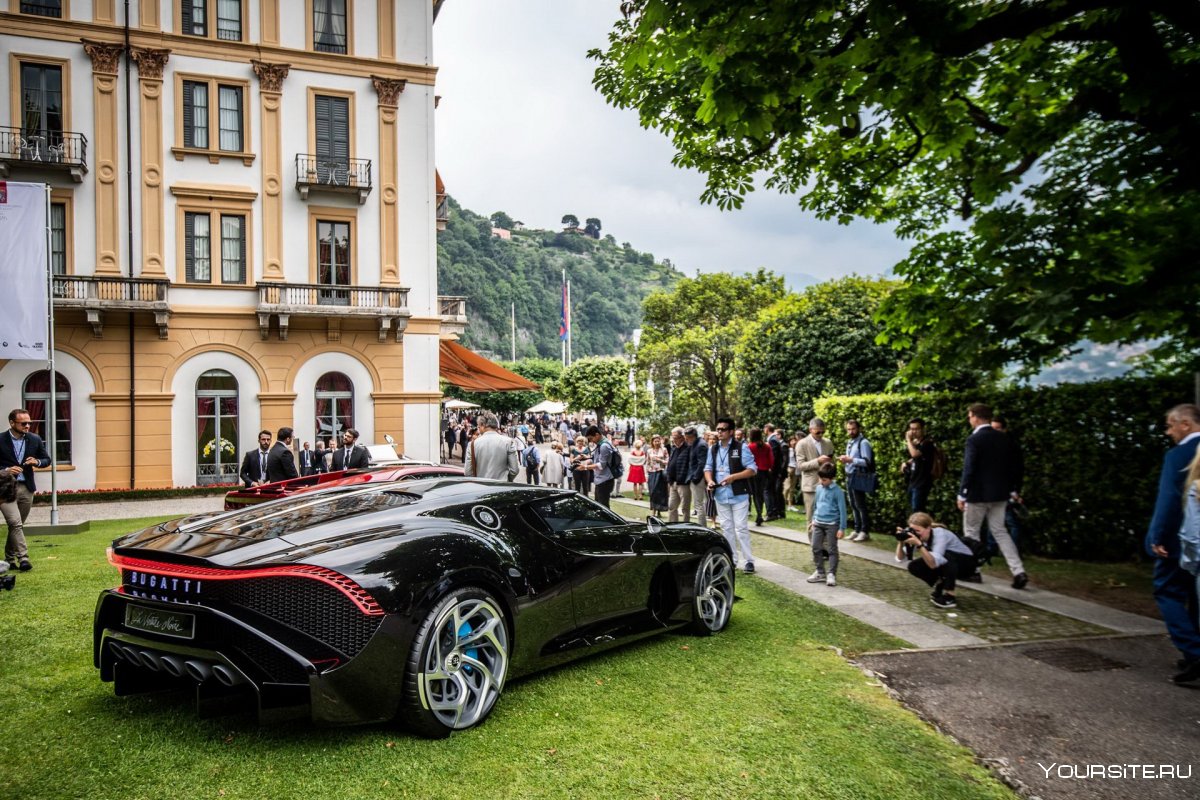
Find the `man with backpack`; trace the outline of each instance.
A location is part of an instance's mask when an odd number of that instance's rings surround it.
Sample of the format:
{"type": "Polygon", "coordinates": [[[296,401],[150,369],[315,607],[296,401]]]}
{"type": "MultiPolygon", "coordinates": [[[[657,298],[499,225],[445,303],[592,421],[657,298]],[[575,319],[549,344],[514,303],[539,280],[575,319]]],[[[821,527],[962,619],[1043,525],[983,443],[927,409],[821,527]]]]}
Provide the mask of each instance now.
{"type": "Polygon", "coordinates": [[[542,460],[538,448],[531,435],[526,447],[522,454],[522,461],[525,467],[527,483],[534,485],[539,485],[540,481],[540,472],[542,460]]]}
{"type": "Polygon", "coordinates": [[[934,472],[938,462],[938,448],[932,439],[926,435],[924,420],[918,418],[914,418],[909,421],[905,437],[905,443],[909,456],[903,467],[903,471],[907,479],[907,491],[911,512],[928,512],[928,496],[935,480],[934,472]]]}
{"type": "Polygon", "coordinates": [[[619,454],[597,425],[590,425],[586,432],[585,436],[594,449],[591,458],[582,465],[586,469],[591,469],[595,472],[594,481],[595,500],[606,508],[610,507],[610,500],[618,477],[623,474],[623,466],[619,454]]]}

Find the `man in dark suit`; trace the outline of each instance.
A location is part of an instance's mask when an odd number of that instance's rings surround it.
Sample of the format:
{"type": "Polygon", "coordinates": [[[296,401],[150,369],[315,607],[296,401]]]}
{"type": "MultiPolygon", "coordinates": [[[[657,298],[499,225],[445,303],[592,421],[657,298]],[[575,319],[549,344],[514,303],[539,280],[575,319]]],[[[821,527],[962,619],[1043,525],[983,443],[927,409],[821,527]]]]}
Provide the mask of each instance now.
{"type": "Polygon", "coordinates": [[[246,488],[251,488],[267,482],[267,464],[268,452],[270,448],[272,436],[269,431],[263,430],[258,434],[259,447],[254,450],[248,451],[244,457],[239,474],[246,488]]]}
{"type": "Polygon", "coordinates": [[[8,415],[10,430],[6,435],[0,435],[0,469],[9,473],[16,481],[16,496],[13,501],[0,504],[0,508],[8,529],[5,551],[6,561],[24,571],[32,570],[22,526],[29,515],[36,487],[34,469],[48,467],[51,461],[41,437],[30,432],[31,416],[27,409],[15,409],[8,415]]]}
{"type": "Polygon", "coordinates": [[[356,443],[360,433],[356,429],[350,428],[343,433],[343,446],[334,451],[332,462],[332,471],[364,468],[370,466],[370,457],[366,447],[358,447],[356,443]]]}
{"type": "Polygon", "coordinates": [[[1178,672],[1173,679],[1178,683],[1200,680],[1200,625],[1197,621],[1198,603],[1196,578],[1180,567],[1180,549],[1179,532],[1183,519],[1183,490],[1189,466],[1200,445],[1200,406],[1185,404],[1174,407],[1168,412],[1166,422],[1167,434],[1176,444],[1164,457],[1155,510],[1145,540],[1145,549],[1154,559],[1154,596],[1172,641],[1182,654],[1178,672]]]}
{"type": "Polygon", "coordinates": [[[767,437],[767,443],[771,448],[773,456],[773,464],[770,475],[769,488],[767,495],[768,521],[786,519],[786,504],[783,492],[783,483],[786,478],[788,469],[788,447],[784,440],[783,436],[772,423],[768,423],[763,427],[763,432],[767,437]]]}
{"type": "Polygon", "coordinates": [[[973,431],[966,441],[961,487],[957,503],[959,510],[964,513],[964,537],[978,543],[982,541],[982,527],[985,520],[1002,553],[1013,576],[1012,587],[1022,589],[1028,581],[1020,556],[1005,524],[1005,512],[1009,500],[1020,501],[1017,489],[1021,480],[1012,441],[1007,435],[991,427],[992,411],[986,404],[976,403],[968,407],[968,421],[973,431]]]}
{"type": "Polygon", "coordinates": [[[306,441],[303,445],[302,449],[299,455],[299,470],[301,476],[309,476],[324,472],[324,462],[323,453],[316,453],[310,449],[310,443],[306,441]]]}
{"type": "Polygon", "coordinates": [[[708,496],[705,483],[704,470],[708,459],[709,449],[703,438],[699,436],[696,427],[687,427],[684,432],[684,446],[688,451],[689,462],[687,476],[687,481],[690,486],[691,497],[698,524],[707,526],[708,522],[705,513],[706,502],[708,496]]]}
{"type": "Polygon", "coordinates": [[[272,483],[278,481],[295,478],[299,475],[291,448],[294,436],[293,428],[284,426],[277,431],[276,442],[269,452],[267,462],[267,481],[272,483]]]}

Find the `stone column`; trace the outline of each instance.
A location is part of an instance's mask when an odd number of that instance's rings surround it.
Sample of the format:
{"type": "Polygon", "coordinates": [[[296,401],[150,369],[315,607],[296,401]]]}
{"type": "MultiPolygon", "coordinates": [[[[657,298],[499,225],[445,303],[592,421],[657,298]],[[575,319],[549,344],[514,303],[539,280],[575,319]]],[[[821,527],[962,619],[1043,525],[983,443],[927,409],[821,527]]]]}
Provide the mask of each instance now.
{"type": "Polygon", "coordinates": [[[94,162],[96,166],[96,224],[95,229],[97,261],[95,269],[97,275],[120,275],[119,250],[120,235],[118,169],[118,104],[116,91],[120,57],[124,47],[118,44],[81,39],[86,53],[91,57],[93,66],[94,108],[94,162]]]}
{"type": "Polygon", "coordinates": [[[371,76],[378,95],[379,119],[379,173],[381,221],[380,225],[381,255],[381,286],[396,286],[400,285],[398,265],[398,221],[397,168],[398,138],[396,128],[398,98],[406,86],[406,80],[371,76]]]}
{"type": "Polygon", "coordinates": [[[263,281],[283,281],[285,276],[282,264],[282,227],[283,205],[282,200],[281,105],[282,84],[289,71],[289,64],[274,64],[254,60],[250,63],[259,79],[261,145],[263,237],[263,281]]]}
{"type": "Polygon", "coordinates": [[[141,153],[141,233],[142,275],[146,277],[165,277],[164,236],[164,200],[162,182],[163,131],[162,78],[170,50],[133,47],[131,55],[138,68],[140,91],[140,131],[141,153]]]}

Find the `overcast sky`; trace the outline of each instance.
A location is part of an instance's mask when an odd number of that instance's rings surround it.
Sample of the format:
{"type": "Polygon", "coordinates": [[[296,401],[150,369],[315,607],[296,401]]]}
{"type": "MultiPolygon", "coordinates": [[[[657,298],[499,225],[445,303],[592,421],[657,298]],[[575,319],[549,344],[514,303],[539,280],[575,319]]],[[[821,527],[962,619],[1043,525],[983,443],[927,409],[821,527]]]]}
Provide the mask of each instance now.
{"type": "Polygon", "coordinates": [[[687,274],[720,271],[740,273],[763,267],[785,276],[790,287],[849,273],[882,274],[907,251],[887,228],[865,223],[843,226],[820,221],[799,209],[794,198],[759,190],[751,195],[742,210],[722,212],[714,205],[700,204],[703,177],[671,166],[673,149],[664,135],[640,128],[635,112],[610,107],[590,83],[595,65],[584,56],[591,47],[605,47],[607,33],[619,13],[617,0],[451,0],[444,5],[434,28],[434,63],[439,67],[438,92],[442,97],[436,120],[437,164],[448,191],[467,209],[486,215],[502,210],[531,227],[557,229],[564,214],[601,218],[604,232],[671,263],[687,274]]]}

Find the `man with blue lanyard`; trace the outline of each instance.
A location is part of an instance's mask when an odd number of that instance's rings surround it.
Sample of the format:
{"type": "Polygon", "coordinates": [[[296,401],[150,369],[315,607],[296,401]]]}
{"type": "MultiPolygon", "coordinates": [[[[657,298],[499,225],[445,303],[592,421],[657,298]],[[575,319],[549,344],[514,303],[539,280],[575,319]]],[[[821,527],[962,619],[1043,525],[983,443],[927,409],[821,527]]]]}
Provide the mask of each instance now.
{"type": "Polygon", "coordinates": [[[743,569],[746,574],[755,573],[749,533],[749,515],[751,492],[750,484],[757,471],[755,460],[747,444],[733,442],[734,421],[729,418],[720,418],[715,428],[719,441],[710,449],[704,472],[708,490],[714,493],[718,518],[723,532],[734,554],[736,564],[739,543],[744,562],[743,569]]]}

